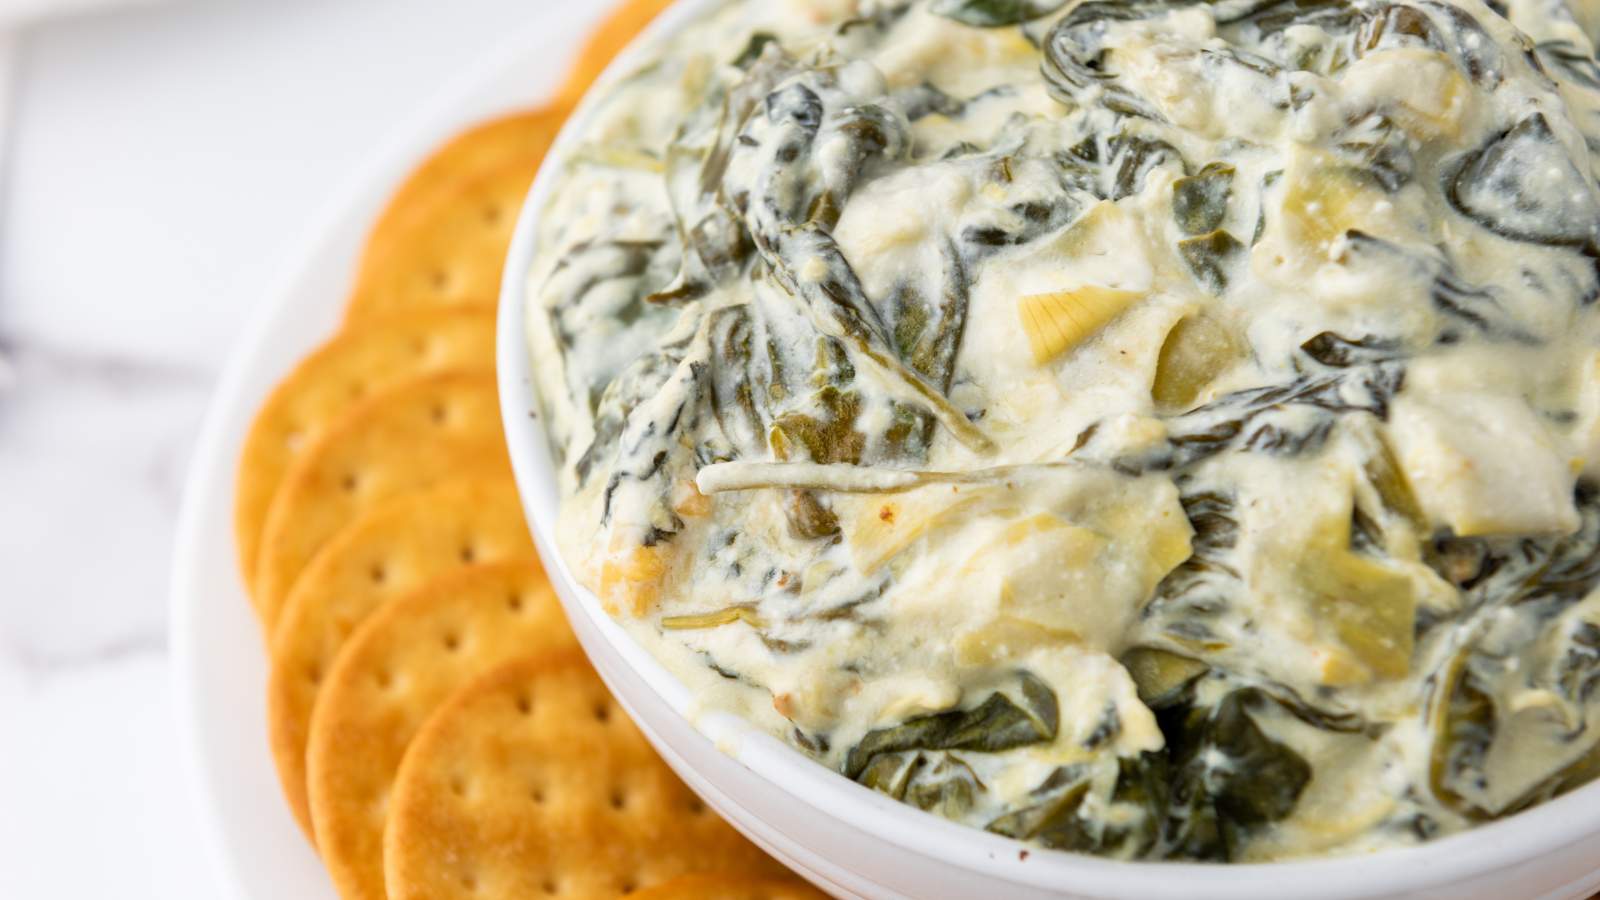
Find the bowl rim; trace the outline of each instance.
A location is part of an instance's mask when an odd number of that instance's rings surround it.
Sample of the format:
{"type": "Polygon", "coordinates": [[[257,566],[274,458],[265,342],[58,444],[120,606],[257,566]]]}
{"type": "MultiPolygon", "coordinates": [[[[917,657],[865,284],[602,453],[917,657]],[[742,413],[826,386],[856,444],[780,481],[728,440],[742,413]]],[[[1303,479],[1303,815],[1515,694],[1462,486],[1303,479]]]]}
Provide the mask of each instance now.
{"type": "Polygon", "coordinates": [[[539,220],[554,191],[566,160],[599,108],[598,98],[660,46],[716,6],[744,0],[677,0],[611,63],[564,124],[533,184],[519,215],[504,269],[497,318],[497,375],[505,433],[517,486],[541,557],[569,615],[580,615],[671,712],[686,720],[727,755],[820,816],[851,822],[908,852],[993,878],[998,886],[1008,884],[1094,896],[1133,896],[1179,900],[1241,900],[1245,898],[1381,896],[1444,886],[1560,851],[1600,832],[1600,781],[1509,817],[1419,845],[1356,854],[1262,863],[1214,863],[1122,861],[1041,848],[925,813],[850,781],[733,713],[696,708],[691,691],[602,609],[597,597],[578,583],[554,542],[559,500],[555,471],[531,375],[531,354],[525,326],[527,282],[536,251],[539,220]]]}

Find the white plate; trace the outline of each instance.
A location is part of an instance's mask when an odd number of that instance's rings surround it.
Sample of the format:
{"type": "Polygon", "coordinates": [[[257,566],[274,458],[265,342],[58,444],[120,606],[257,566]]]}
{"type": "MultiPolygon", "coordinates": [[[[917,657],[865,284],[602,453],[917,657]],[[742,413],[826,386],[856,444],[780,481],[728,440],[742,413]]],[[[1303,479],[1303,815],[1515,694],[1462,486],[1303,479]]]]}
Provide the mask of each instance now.
{"type": "Polygon", "coordinates": [[[483,62],[440,91],[353,187],[310,222],[309,239],[279,283],[264,296],[257,315],[219,384],[194,456],[179,525],[172,577],[170,641],[179,730],[202,826],[220,882],[218,896],[254,900],[334,898],[334,891],[319,861],[294,822],[283,799],[268,748],[265,705],[266,660],[261,636],[237,570],[231,522],[235,468],[245,432],[267,392],[299,359],[336,330],[359,249],[377,212],[411,167],[439,143],[469,123],[507,110],[536,104],[551,96],[569,59],[574,38],[583,33],[601,7],[589,4],[542,4],[528,16],[530,25],[482,55],[483,62]]]}

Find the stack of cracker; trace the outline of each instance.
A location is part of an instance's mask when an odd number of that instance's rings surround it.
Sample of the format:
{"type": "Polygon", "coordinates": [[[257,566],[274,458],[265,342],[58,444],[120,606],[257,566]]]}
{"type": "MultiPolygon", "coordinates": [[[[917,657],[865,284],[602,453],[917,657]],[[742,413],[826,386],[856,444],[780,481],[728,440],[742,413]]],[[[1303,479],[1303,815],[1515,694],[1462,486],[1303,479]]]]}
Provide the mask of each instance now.
{"type": "Polygon", "coordinates": [[[265,401],[246,440],[236,488],[237,553],[270,649],[268,704],[270,741],[288,803],[345,898],[540,897],[797,898],[818,896],[713,814],[670,772],[615,703],[583,657],[535,555],[512,479],[501,428],[494,372],[494,317],[502,265],[519,206],[566,113],[608,62],[669,0],[630,0],[604,24],[550,108],[510,115],[465,132],[435,152],[400,187],[368,238],[342,330],[291,372],[265,401]]]}

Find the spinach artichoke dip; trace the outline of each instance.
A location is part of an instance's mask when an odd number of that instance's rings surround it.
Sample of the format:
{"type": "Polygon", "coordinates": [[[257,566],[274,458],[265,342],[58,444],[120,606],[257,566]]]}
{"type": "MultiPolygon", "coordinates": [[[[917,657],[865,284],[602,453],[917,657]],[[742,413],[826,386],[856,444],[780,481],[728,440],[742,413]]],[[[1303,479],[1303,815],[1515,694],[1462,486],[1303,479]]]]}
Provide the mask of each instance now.
{"type": "Polygon", "coordinates": [[[1600,73],[1589,38],[1560,0],[1087,0],[751,0],[715,5],[635,69],[603,86],[541,212],[528,327],[544,418],[561,468],[563,557],[606,608],[713,709],[738,712],[854,781],[935,814],[1039,845],[1129,859],[1266,860],[1412,844],[1518,812],[1600,773],[1600,220],[1600,73]]]}

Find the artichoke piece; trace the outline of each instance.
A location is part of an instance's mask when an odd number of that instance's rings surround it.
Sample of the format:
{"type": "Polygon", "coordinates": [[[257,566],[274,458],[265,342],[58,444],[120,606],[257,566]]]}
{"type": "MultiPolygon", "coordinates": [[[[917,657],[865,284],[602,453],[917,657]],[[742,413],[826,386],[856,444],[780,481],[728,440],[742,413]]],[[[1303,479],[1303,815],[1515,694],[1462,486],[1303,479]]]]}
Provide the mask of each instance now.
{"type": "Polygon", "coordinates": [[[1230,271],[1234,262],[1242,253],[1244,246],[1227,231],[1218,230],[1202,236],[1185,239],[1178,243],[1179,253],[1196,279],[1211,293],[1219,295],[1225,291],[1230,281],[1230,271]]]}
{"type": "Polygon", "coordinates": [[[1244,356],[1243,351],[1233,332],[1210,317],[1196,315],[1183,318],[1170,331],[1160,351],[1152,389],[1153,397],[1159,407],[1172,411],[1183,411],[1192,407],[1206,387],[1220,374],[1244,356]]]}
{"type": "MultiPolygon", "coordinates": [[[[1314,617],[1330,625],[1339,642],[1373,675],[1392,679],[1407,675],[1414,646],[1416,603],[1411,579],[1374,560],[1350,551],[1347,532],[1336,546],[1310,551],[1298,564],[1314,617]]],[[[1327,672],[1330,684],[1364,680],[1362,672],[1345,667],[1343,658],[1335,655],[1327,672]]]]}
{"type": "Polygon", "coordinates": [[[1082,636],[1070,629],[1051,626],[1019,616],[1002,613],[985,625],[961,635],[955,642],[956,661],[963,666],[998,666],[1043,647],[1055,647],[1083,643],[1082,636]]]}
{"type": "Polygon", "coordinates": [[[1420,537],[1427,536],[1431,530],[1428,520],[1390,444],[1381,434],[1374,433],[1369,436],[1370,454],[1363,464],[1363,471],[1378,497],[1387,510],[1399,516],[1410,525],[1416,535],[1420,537]]]}
{"type": "Polygon", "coordinates": [[[1472,89],[1454,62],[1446,54],[1431,49],[1404,47],[1368,53],[1346,70],[1341,79],[1342,87],[1348,96],[1368,101],[1388,111],[1408,134],[1419,141],[1457,135],[1472,98],[1472,89]]]}
{"type": "Polygon", "coordinates": [[[1173,209],[1175,218],[1181,230],[1187,235],[1201,235],[1220,228],[1226,216],[1235,170],[1231,165],[1213,162],[1208,164],[1195,175],[1178,179],[1173,184],[1173,209]]]}
{"type": "Polygon", "coordinates": [[[1511,240],[1555,246],[1593,246],[1600,223],[1600,211],[1589,178],[1581,172],[1542,114],[1534,113],[1466,158],[1446,180],[1446,197],[1457,211],[1493,232],[1511,240]]]}
{"type": "Polygon", "coordinates": [[[1297,147],[1292,155],[1281,207],[1284,226],[1288,236],[1314,255],[1323,254],[1331,243],[1351,230],[1383,234],[1392,232],[1387,222],[1393,215],[1393,205],[1382,189],[1382,181],[1344,165],[1334,155],[1297,147]]]}
{"type": "Polygon", "coordinates": [[[1472,820],[1483,821],[1494,816],[1467,799],[1455,786],[1464,778],[1481,777],[1481,770],[1498,730],[1492,698],[1466,677],[1468,651],[1463,651],[1450,660],[1444,671],[1437,676],[1430,704],[1429,721],[1432,738],[1429,763],[1429,787],[1434,796],[1448,808],[1472,820]]]}
{"type": "Polygon", "coordinates": [[[1005,693],[996,691],[978,706],[967,710],[956,709],[912,718],[899,725],[870,731],[846,756],[844,774],[858,780],[878,756],[912,750],[961,750],[996,752],[1053,740],[1059,729],[1059,708],[1055,692],[1041,680],[1026,671],[1019,674],[1021,704],[1005,693]]]}
{"type": "Polygon", "coordinates": [[[1143,295],[1137,292],[1094,285],[1089,285],[1072,290],[1022,296],[1019,302],[1019,315],[1036,363],[1042,366],[1096,334],[1143,295]]]}
{"type": "Polygon", "coordinates": [[[1427,403],[1403,397],[1396,401],[1387,431],[1402,467],[1430,521],[1448,526],[1460,537],[1559,534],[1572,532],[1580,526],[1580,514],[1574,503],[1574,476],[1571,459],[1548,429],[1546,424],[1522,397],[1510,394],[1454,393],[1437,392],[1427,403]]]}
{"type": "Polygon", "coordinates": [[[967,491],[955,494],[946,489],[910,492],[902,496],[891,496],[864,505],[860,515],[853,520],[847,536],[854,564],[863,574],[871,574],[888,561],[909,547],[932,529],[950,520],[953,515],[971,505],[977,498],[977,492],[967,491]]]}
{"type": "Polygon", "coordinates": [[[1582,786],[1600,777],[1600,742],[1596,742],[1588,751],[1571,763],[1557,770],[1515,799],[1507,809],[1506,814],[1518,812],[1582,786]]]}
{"type": "Polygon", "coordinates": [[[1186,699],[1189,687],[1210,670],[1208,665],[1198,660],[1158,648],[1148,647],[1136,647],[1123,654],[1121,661],[1134,680],[1140,700],[1151,709],[1162,709],[1176,705],[1186,699]]]}
{"type": "MultiPolygon", "coordinates": [[[[1473,640],[1463,641],[1432,681],[1426,719],[1430,736],[1429,787],[1441,804],[1470,819],[1480,821],[1514,813],[1579,786],[1600,775],[1600,743],[1594,728],[1593,692],[1600,667],[1600,627],[1591,620],[1599,608],[1594,596],[1551,593],[1542,584],[1523,595],[1501,592],[1489,614],[1519,613],[1538,622],[1538,632],[1504,656],[1482,652],[1473,640]]],[[[1514,563],[1506,566],[1515,582],[1529,580],[1514,563]]],[[[1540,582],[1551,569],[1540,566],[1544,573],[1532,579],[1540,582]]],[[[1552,560],[1550,568],[1564,567],[1552,560]]]]}
{"type": "Polygon", "coordinates": [[[661,617],[661,627],[670,630],[696,630],[712,628],[739,622],[743,622],[755,628],[763,627],[764,623],[753,605],[736,605],[712,612],[661,617]]]}

